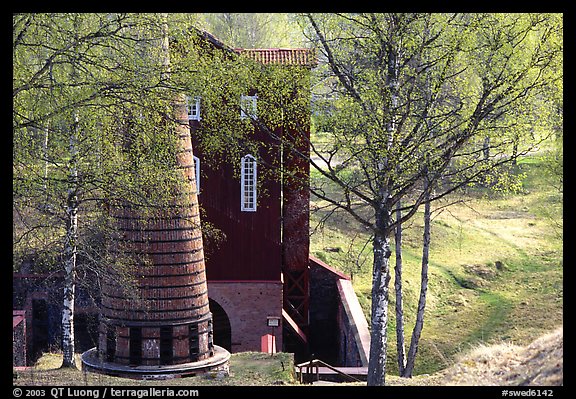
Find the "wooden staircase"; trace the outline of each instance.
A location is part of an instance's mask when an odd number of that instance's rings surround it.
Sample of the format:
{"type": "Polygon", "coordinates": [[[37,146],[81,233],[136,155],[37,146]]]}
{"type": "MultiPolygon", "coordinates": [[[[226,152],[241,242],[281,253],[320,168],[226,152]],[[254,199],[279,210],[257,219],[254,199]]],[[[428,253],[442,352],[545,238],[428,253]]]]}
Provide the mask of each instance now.
{"type": "Polygon", "coordinates": [[[367,367],[338,367],[332,366],[318,359],[312,359],[312,360],[295,365],[295,372],[299,382],[311,384],[317,381],[348,382],[359,382],[366,381],[367,377],[367,367]]]}

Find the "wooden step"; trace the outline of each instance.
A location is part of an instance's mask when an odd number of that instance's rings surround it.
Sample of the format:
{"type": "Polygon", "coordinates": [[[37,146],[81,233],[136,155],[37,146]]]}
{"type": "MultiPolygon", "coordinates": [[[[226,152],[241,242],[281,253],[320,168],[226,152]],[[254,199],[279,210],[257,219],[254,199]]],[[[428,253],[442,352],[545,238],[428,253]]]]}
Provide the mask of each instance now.
{"type": "Polygon", "coordinates": [[[302,382],[310,382],[320,380],[328,381],[349,382],[353,381],[353,379],[363,381],[367,381],[367,367],[336,367],[314,366],[311,367],[305,366],[295,367],[295,372],[296,374],[302,382]],[[299,376],[301,372],[303,376],[299,376]],[[353,378],[345,377],[349,376],[353,378]]]}

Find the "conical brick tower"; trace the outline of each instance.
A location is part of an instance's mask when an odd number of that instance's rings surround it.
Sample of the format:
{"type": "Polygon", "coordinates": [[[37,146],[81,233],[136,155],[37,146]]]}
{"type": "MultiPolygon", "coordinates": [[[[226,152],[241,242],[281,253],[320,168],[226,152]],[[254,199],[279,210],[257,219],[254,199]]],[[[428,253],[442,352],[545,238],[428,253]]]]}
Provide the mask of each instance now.
{"type": "Polygon", "coordinates": [[[210,311],[206,280],[203,245],[195,178],[193,154],[184,96],[179,96],[174,107],[178,123],[175,132],[179,139],[176,173],[184,173],[186,182],[180,194],[162,214],[151,219],[136,207],[124,206],[113,207],[112,214],[119,228],[118,245],[141,262],[134,270],[137,281],[138,295],[129,295],[116,283],[110,279],[102,281],[102,297],[98,347],[83,354],[83,364],[92,370],[112,374],[140,378],[162,375],[187,375],[200,373],[216,368],[226,369],[230,353],[212,343],[212,315],[210,311]]]}

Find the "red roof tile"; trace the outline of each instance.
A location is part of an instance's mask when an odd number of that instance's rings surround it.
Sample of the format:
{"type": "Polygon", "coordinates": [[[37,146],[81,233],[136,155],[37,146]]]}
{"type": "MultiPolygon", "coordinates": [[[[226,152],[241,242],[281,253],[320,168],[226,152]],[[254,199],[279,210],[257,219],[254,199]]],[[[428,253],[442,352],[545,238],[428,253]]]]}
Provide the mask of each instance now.
{"type": "Polygon", "coordinates": [[[260,49],[243,49],[237,48],[235,51],[263,64],[299,65],[312,67],[316,66],[317,62],[316,56],[314,50],[303,48],[282,48],[260,49]]]}

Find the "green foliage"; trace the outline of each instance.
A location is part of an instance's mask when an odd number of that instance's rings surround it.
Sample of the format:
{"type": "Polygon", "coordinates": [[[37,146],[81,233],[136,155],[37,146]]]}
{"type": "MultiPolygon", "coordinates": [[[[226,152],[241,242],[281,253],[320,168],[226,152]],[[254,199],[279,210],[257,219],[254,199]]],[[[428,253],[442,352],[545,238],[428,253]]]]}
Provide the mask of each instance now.
{"type": "MultiPolygon", "coordinates": [[[[355,209],[359,206],[375,207],[386,200],[388,210],[401,198],[407,219],[417,208],[423,197],[421,180],[425,172],[431,177],[436,190],[432,200],[461,187],[481,185],[500,191],[518,190],[518,184],[506,164],[514,163],[516,158],[533,150],[557,129],[560,105],[562,45],[561,34],[562,21],[557,14],[316,14],[303,17],[310,25],[309,34],[326,60],[314,76],[313,126],[323,141],[313,149],[321,161],[314,165],[323,176],[331,178],[347,195],[338,200],[324,196],[336,208],[346,209],[359,216],[355,209]]],[[[319,196],[327,189],[317,185],[314,189],[319,196]]],[[[376,219],[362,219],[373,227],[376,219]]]]}
{"type": "MultiPolygon", "coordinates": [[[[521,176],[511,167],[521,155],[534,151],[559,125],[558,81],[562,80],[561,61],[562,57],[561,20],[557,15],[535,14],[367,14],[328,14],[303,16],[310,26],[309,32],[325,61],[311,86],[321,88],[313,94],[321,100],[313,102],[314,128],[320,129],[321,145],[313,146],[314,156],[312,164],[318,173],[312,175],[312,192],[321,202],[316,209],[322,212],[320,226],[339,211],[345,211],[373,234],[372,307],[370,317],[372,325],[368,385],[384,384],[388,349],[379,345],[388,331],[388,290],[390,254],[388,240],[395,228],[402,227],[417,214],[421,204],[440,200],[452,193],[470,188],[487,187],[494,193],[513,193],[521,189],[521,176]]],[[[458,278],[459,287],[473,288],[474,280],[458,278]]],[[[418,318],[422,319],[424,307],[418,306],[418,318]]],[[[434,303],[427,293],[428,308],[434,303]]],[[[499,312],[491,319],[496,320],[503,314],[499,312]]]]}
{"type": "MultiPolygon", "coordinates": [[[[115,234],[114,226],[108,218],[109,207],[128,203],[141,209],[143,216],[153,217],[166,211],[181,192],[182,174],[174,173],[177,145],[173,107],[176,95],[183,93],[202,96],[202,127],[198,134],[205,161],[216,167],[230,157],[237,159],[248,152],[272,163],[259,168],[260,176],[279,178],[278,159],[265,156],[283,146],[280,140],[268,147],[254,133],[257,125],[274,137],[282,128],[297,128],[308,122],[309,100],[301,89],[308,84],[308,74],[301,68],[267,67],[224,49],[217,49],[196,33],[198,17],[192,14],[105,14],[15,14],[13,18],[13,172],[14,236],[15,268],[33,252],[37,260],[51,258],[51,267],[60,262],[59,255],[66,239],[66,199],[76,198],[80,217],[78,244],[82,253],[81,264],[100,273],[116,265],[119,273],[129,269],[134,260],[120,259],[108,249],[115,234]],[[252,91],[258,94],[258,119],[239,119],[240,97],[252,91]],[[162,45],[165,35],[169,38],[169,49],[162,45]]],[[[204,223],[204,237],[217,243],[222,240],[222,234],[204,223]]]]}
{"type": "Polygon", "coordinates": [[[216,169],[222,166],[223,162],[228,161],[235,167],[234,172],[239,175],[239,159],[248,153],[255,155],[259,163],[259,175],[264,179],[279,179],[281,171],[279,154],[282,148],[287,153],[292,152],[294,142],[306,146],[310,140],[307,136],[309,121],[309,99],[308,95],[309,71],[305,66],[264,65],[249,58],[224,49],[215,51],[210,44],[203,43],[191,36],[191,45],[185,45],[187,54],[181,54],[182,70],[194,72],[178,75],[177,80],[188,95],[201,97],[201,115],[202,121],[195,133],[206,163],[216,169]],[[256,95],[256,114],[249,118],[240,118],[241,110],[246,111],[240,98],[247,95],[256,95]]]}
{"type": "Polygon", "coordinates": [[[200,26],[213,34],[225,43],[233,47],[248,48],[275,48],[302,47],[303,38],[294,14],[278,13],[207,13],[198,15],[200,26]]]}
{"type": "MultiPolygon", "coordinates": [[[[108,207],[121,201],[143,206],[152,213],[170,204],[179,189],[183,177],[174,172],[177,148],[171,106],[176,90],[166,79],[160,43],[162,22],[158,15],[138,14],[40,14],[14,14],[13,119],[13,192],[15,262],[33,256],[39,264],[40,254],[53,253],[50,268],[61,262],[60,254],[65,245],[67,222],[67,207],[71,199],[75,199],[80,218],[78,243],[81,268],[101,272],[113,266],[131,265],[129,260],[112,259],[105,244],[114,234],[114,226],[107,218],[108,207]]],[[[174,14],[171,19],[173,29],[181,29],[185,20],[174,14]]]]}

